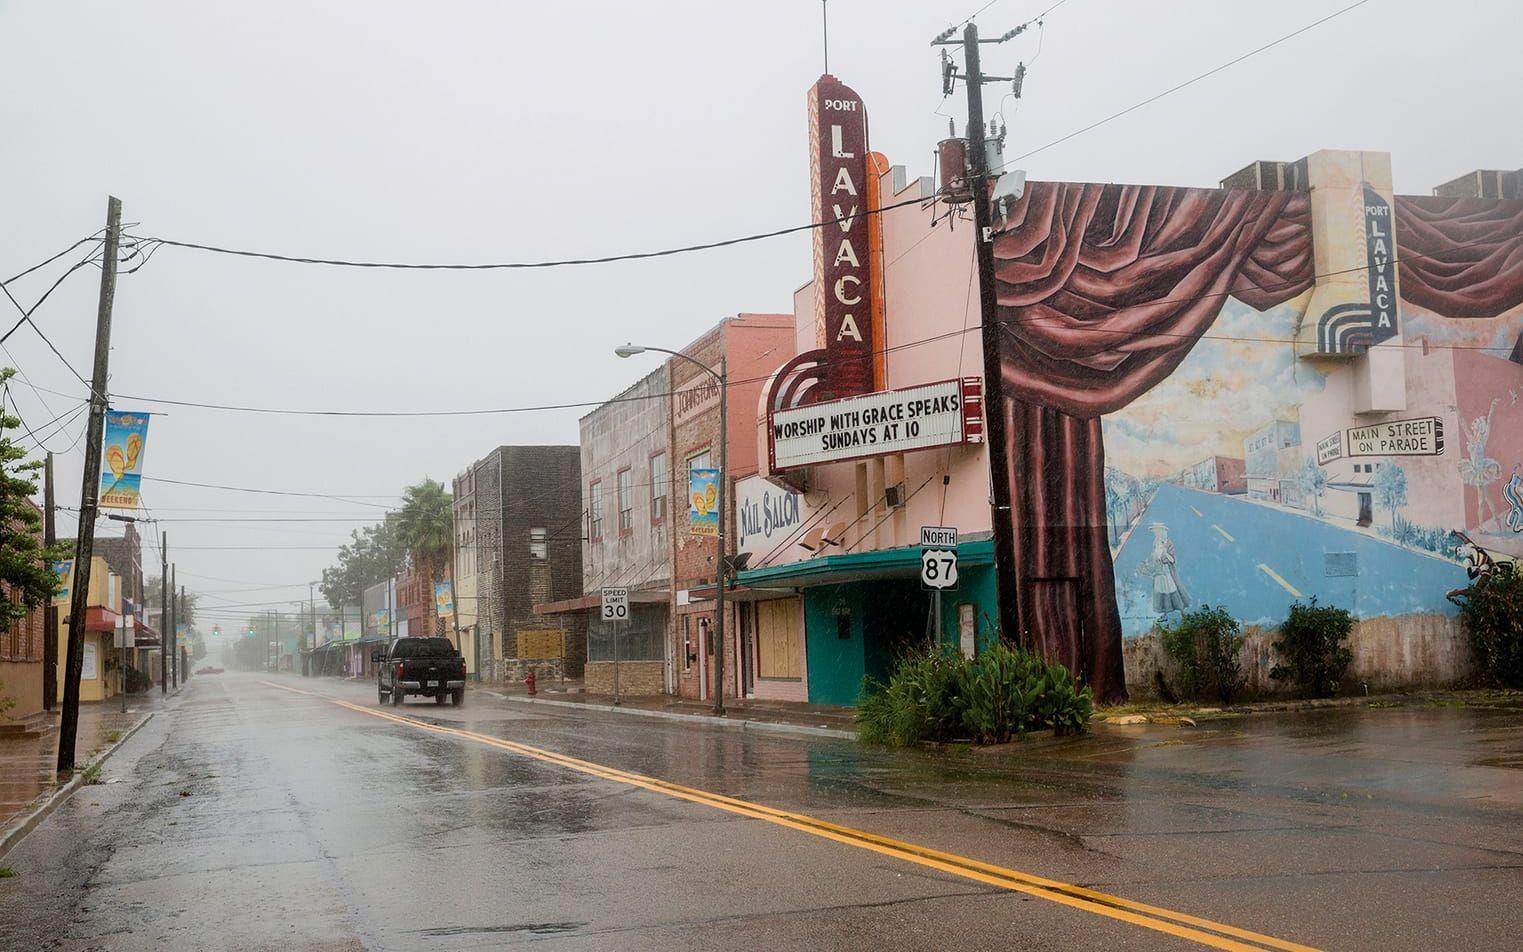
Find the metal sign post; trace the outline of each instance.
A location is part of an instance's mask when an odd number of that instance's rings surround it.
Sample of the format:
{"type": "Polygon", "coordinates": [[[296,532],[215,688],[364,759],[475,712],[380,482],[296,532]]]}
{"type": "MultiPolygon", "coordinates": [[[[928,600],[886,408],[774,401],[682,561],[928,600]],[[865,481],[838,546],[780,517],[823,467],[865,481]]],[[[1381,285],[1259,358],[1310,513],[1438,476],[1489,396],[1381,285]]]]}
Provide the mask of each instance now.
{"type": "Polygon", "coordinates": [[[624,587],[604,587],[602,591],[602,609],[601,616],[604,621],[610,623],[612,628],[614,667],[614,699],[613,704],[618,707],[621,703],[620,685],[619,624],[629,618],[629,606],[628,589],[624,587]]]}
{"type": "Polygon", "coordinates": [[[126,712],[127,679],[126,672],[128,656],[126,650],[135,644],[135,627],[132,615],[123,613],[119,618],[119,623],[114,633],[114,645],[118,662],[119,683],[120,695],[120,710],[126,712]]]}

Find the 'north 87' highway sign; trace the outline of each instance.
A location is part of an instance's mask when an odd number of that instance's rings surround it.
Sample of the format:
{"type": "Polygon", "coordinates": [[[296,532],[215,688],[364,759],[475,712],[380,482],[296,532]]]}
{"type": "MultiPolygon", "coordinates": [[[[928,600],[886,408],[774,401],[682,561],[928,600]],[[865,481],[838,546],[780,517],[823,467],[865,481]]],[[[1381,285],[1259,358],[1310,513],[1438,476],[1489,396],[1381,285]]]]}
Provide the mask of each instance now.
{"type": "Polygon", "coordinates": [[[942,590],[955,588],[958,580],[958,557],[955,549],[923,549],[921,553],[921,571],[920,576],[922,585],[929,589],[942,590]]]}

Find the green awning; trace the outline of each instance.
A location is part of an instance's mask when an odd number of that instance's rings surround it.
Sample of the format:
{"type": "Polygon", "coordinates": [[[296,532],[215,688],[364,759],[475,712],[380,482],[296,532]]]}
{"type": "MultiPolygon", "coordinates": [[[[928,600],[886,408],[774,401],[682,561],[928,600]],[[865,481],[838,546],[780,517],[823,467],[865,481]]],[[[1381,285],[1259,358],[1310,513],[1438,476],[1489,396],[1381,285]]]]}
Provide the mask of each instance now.
{"type": "MultiPolygon", "coordinates": [[[[735,579],[736,585],[754,588],[796,588],[880,578],[919,577],[921,550],[918,546],[820,556],[806,560],[744,570],[737,573],[735,579]]],[[[993,539],[981,539],[959,543],[957,548],[960,567],[991,565],[993,561],[993,539]]]]}

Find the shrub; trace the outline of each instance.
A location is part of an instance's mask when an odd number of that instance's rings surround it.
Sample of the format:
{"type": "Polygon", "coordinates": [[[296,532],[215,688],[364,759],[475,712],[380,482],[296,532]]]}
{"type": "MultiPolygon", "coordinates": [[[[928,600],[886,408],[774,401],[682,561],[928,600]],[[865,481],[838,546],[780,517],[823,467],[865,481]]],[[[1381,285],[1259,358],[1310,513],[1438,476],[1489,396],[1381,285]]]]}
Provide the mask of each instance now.
{"type": "Polygon", "coordinates": [[[860,740],[892,746],[910,746],[925,740],[944,740],[955,734],[960,715],[952,696],[963,658],[950,646],[945,645],[911,651],[899,660],[886,686],[870,678],[865,680],[857,718],[860,740]]]}
{"type": "Polygon", "coordinates": [[[1166,623],[1160,626],[1162,646],[1178,667],[1178,694],[1196,700],[1214,699],[1229,704],[1243,686],[1239,657],[1243,642],[1240,623],[1223,608],[1204,605],[1197,609],[1183,613],[1179,621],[1171,625],[1166,623]]]}
{"type": "Polygon", "coordinates": [[[1504,686],[1516,688],[1523,687],[1523,576],[1515,572],[1495,572],[1456,595],[1456,601],[1460,604],[1462,621],[1469,634],[1480,670],[1488,680],[1504,686]]]}
{"type": "Polygon", "coordinates": [[[1335,693],[1352,659],[1352,652],[1344,643],[1352,630],[1352,616],[1347,610],[1329,606],[1318,606],[1314,596],[1308,604],[1294,603],[1286,620],[1279,628],[1280,639],[1272,643],[1281,660],[1270,671],[1271,679],[1292,681],[1297,687],[1317,697],[1330,697],[1335,693]]]}
{"type": "Polygon", "coordinates": [[[125,670],[126,688],[127,693],[138,693],[150,689],[153,684],[148,674],[130,666],[125,670]]]}
{"type": "Polygon", "coordinates": [[[1080,686],[1063,665],[1048,664],[1034,654],[996,641],[973,659],[965,659],[949,645],[909,653],[898,663],[886,686],[868,679],[857,716],[860,738],[865,742],[897,746],[970,737],[976,743],[1002,743],[1029,730],[1052,728],[1058,735],[1082,732],[1094,710],[1090,689],[1080,686]]]}

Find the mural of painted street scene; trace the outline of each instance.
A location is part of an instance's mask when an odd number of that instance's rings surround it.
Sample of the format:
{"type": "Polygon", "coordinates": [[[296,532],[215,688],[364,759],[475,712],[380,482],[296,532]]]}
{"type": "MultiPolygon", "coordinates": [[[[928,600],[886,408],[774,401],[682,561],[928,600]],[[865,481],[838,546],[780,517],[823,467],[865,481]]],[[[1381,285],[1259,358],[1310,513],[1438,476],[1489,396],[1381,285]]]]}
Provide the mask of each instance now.
{"type": "Polygon", "coordinates": [[[1010,225],[995,241],[999,301],[1005,326],[1003,400],[1010,431],[1012,522],[1020,561],[1015,622],[1028,639],[1085,672],[1102,697],[1122,693],[1121,643],[1200,603],[1223,606],[1246,624],[1276,625],[1299,598],[1345,607],[1361,618],[1455,611],[1444,594],[1467,580],[1461,534],[1501,559],[1523,552],[1523,201],[1392,197],[1387,182],[1364,182],[1358,153],[1318,153],[1311,168],[1324,187],[1315,203],[1307,192],[1034,183],[1010,213],[1010,225]]]}

